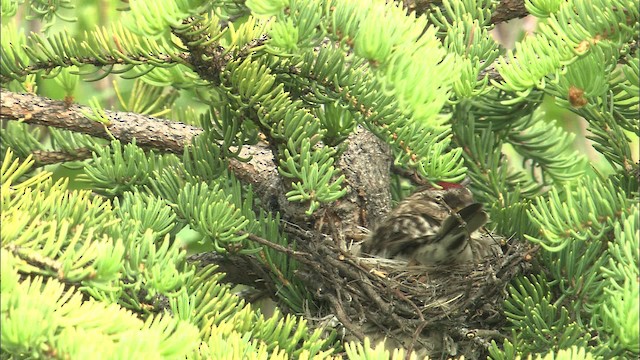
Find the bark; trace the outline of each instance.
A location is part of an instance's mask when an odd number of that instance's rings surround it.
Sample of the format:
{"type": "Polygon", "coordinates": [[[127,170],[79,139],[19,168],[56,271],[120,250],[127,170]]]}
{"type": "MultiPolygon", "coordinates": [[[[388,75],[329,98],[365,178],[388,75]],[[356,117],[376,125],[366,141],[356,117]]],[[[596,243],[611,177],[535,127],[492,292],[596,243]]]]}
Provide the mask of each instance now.
{"type": "MultiPolygon", "coordinates": [[[[491,17],[491,23],[496,24],[508,21],[513,19],[525,17],[525,16],[530,15],[526,9],[524,0],[502,0],[497,5],[491,17]]],[[[404,7],[410,11],[414,11],[418,14],[423,14],[437,7],[442,7],[442,0],[403,0],[404,7]]],[[[443,13],[447,12],[442,9],[443,13]]]]}

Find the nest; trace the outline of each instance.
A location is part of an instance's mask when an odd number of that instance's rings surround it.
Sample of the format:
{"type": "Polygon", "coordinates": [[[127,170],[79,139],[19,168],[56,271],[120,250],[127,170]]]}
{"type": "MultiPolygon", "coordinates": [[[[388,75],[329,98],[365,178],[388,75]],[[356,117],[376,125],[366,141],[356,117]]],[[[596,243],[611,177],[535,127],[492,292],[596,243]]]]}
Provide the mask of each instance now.
{"type": "MultiPolygon", "coordinates": [[[[358,257],[337,246],[330,237],[307,239],[298,242],[298,250],[312,255],[313,261],[305,261],[305,266],[298,275],[315,293],[316,298],[324,304],[315,314],[307,314],[310,319],[336,319],[349,336],[362,340],[368,336],[374,341],[385,339],[388,347],[403,347],[420,355],[438,358],[442,356],[463,355],[467,358],[478,358],[486,356],[490,340],[502,336],[499,331],[505,324],[502,314],[502,306],[507,295],[506,288],[513,278],[529,270],[532,250],[520,241],[512,240],[502,240],[502,252],[477,264],[451,267],[439,267],[411,266],[403,261],[375,258],[358,257]]],[[[327,321],[318,322],[317,326],[327,326],[327,321]]]]}

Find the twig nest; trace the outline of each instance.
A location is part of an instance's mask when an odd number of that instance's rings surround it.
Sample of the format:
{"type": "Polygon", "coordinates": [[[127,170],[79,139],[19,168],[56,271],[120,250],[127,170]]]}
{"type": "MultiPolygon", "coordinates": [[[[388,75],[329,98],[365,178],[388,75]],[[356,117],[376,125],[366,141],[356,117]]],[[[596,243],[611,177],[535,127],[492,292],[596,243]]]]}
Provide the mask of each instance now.
{"type": "Polygon", "coordinates": [[[524,258],[530,250],[523,242],[513,240],[503,241],[502,251],[484,258],[480,262],[449,266],[430,267],[410,264],[405,261],[371,257],[356,257],[340,249],[330,241],[307,242],[304,246],[312,253],[317,253],[319,259],[326,259],[320,269],[304,274],[303,279],[321,289],[320,300],[326,300],[329,306],[316,315],[318,319],[333,313],[347,331],[360,340],[366,336],[375,341],[386,339],[388,347],[403,347],[408,350],[414,350],[421,356],[433,357],[463,355],[468,359],[486,356],[486,349],[492,337],[501,337],[499,331],[503,326],[502,305],[506,296],[506,287],[514,277],[528,270],[530,265],[524,258]]]}

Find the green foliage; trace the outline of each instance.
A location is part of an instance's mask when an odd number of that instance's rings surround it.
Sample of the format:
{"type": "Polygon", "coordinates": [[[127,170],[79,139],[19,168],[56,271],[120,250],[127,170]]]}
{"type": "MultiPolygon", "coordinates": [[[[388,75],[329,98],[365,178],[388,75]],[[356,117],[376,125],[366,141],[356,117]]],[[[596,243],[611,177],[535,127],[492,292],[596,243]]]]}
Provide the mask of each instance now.
{"type": "Polygon", "coordinates": [[[505,314],[513,326],[512,340],[518,351],[525,354],[565,348],[574,345],[585,346],[589,339],[582,328],[571,319],[570,313],[566,307],[557,305],[552,302],[550,289],[549,285],[544,277],[539,276],[534,278],[521,278],[509,288],[510,298],[505,304],[505,314]]]}
{"type": "Polygon", "coordinates": [[[222,350],[235,341],[242,339],[243,344],[239,349],[250,349],[269,352],[283,350],[288,354],[298,355],[305,353],[311,356],[320,353],[332,353],[326,346],[332,343],[332,337],[321,339],[322,330],[318,329],[312,332],[308,332],[305,320],[297,317],[289,316],[283,317],[279,312],[267,319],[258,311],[254,311],[234,294],[229,286],[218,283],[221,278],[215,271],[215,266],[207,266],[199,271],[187,285],[188,291],[180,296],[171,300],[171,307],[173,312],[177,317],[195,324],[200,328],[201,337],[210,345],[216,343],[223,348],[213,347],[206,349],[200,354],[206,358],[213,355],[205,355],[209,352],[224,354],[222,350]]]}
{"type": "Polygon", "coordinates": [[[110,147],[97,148],[94,154],[94,162],[89,166],[85,167],[86,178],[94,189],[105,194],[113,196],[135,188],[141,186],[148,184],[149,177],[159,164],[160,159],[152,151],[147,156],[142,149],[138,147],[133,143],[122,146],[119,140],[114,140],[110,147]]]}
{"type": "Polygon", "coordinates": [[[226,195],[224,191],[216,186],[209,188],[206,183],[202,183],[195,185],[188,183],[180,190],[176,203],[180,216],[190,221],[190,225],[200,233],[213,240],[214,248],[219,252],[236,251],[237,243],[241,243],[246,237],[246,235],[237,235],[238,231],[244,229],[249,222],[241,215],[239,210],[230,201],[231,195],[226,195]]]}
{"type": "Polygon", "coordinates": [[[40,356],[66,356],[79,359],[97,349],[82,344],[93,341],[102,347],[100,351],[107,358],[130,358],[134,356],[153,356],[162,358],[209,357],[221,354],[224,349],[214,345],[239,336],[255,349],[301,355],[330,354],[333,337],[322,337],[322,329],[309,332],[304,319],[276,314],[267,320],[231,292],[230,286],[218,283],[223,275],[210,266],[197,271],[185,262],[185,251],[167,237],[176,216],[165,200],[138,193],[128,193],[112,202],[91,197],[88,191],[68,191],[63,180],[53,184],[47,171],[18,183],[33,162],[19,163],[9,150],[3,162],[2,185],[2,277],[2,349],[6,354],[40,356]],[[167,297],[173,315],[159,313],[160,297],[167,297]],[[84,301],[83,296],[100,301],[84,301]],[[41,326],[42,319],[48,319],[46,326],[41,326]],[[129,341],[133,335],[137,342],[129,341]]]}
{"type": "MultiPolygon", "coordinates": [[[[277,285],[277,295],[287,307],[297,313],[302,313],[307,308],[314,306],[314,302],[309,292],[296,275],[299,265],[296,261],[287,255],[270,248],[262,247],[259,255],[265,264],[271,271],[270,275],[277,285]]],[[[248,221],[247,231],[251,233],[255,234],[283,246],[292,243],[280,228],[281,221],[279,215],[273,215],[263,210],[255,212],[251,197],[247,196],[241,207],[242,213],[248,221]]]]}
{"type": "Polygon", "coordinates": [[[572,185],[567,184],[563,190],[556,188],[548,192],[548,200],[537,198],[537,206],[533,207],[530,213],[530,217],[541,229],[540,237],[527,236],[529,240],[539,243],[546,249],[552,251],[558,251],[562,249],[573,241],[587,242],[596,240],[612,230],[615,223],[619,221],[620,216],[633,210],[630,200],[626,199],[610,181],[602,181],[595,179],[584,179],[572,185]],[[580,207],[584,211],[577,211],[580,207]]]}
{"type": "Polygon", "coordinates": [[[413,352],[408,358],[405,354],[405,349],[396,349],[389,355],[389,351],[384,348],[384,343],[378,344],[373,348],[368,337],[364,339],[364,344],[356,343],[353,342],[345,344],[345,349],[349,359],[358,360],[372,360],[381,359],[379,360],[388,359],[394,360],[405,359],[409,359],[413,360],[418,358],[416,356],[413,352]]]}
{"type": "Polygon", "coordinates": [[[515,125],[508,135],[508,140],[516,152],[522,156],[528,163],[532,173],[530,177],[535,178],[534,170],[540,170],[541,183],[566,182],[578,178],[583,174],[587,159],[576,151],[568,152],[575,137],[560,127],[555,126],[555,121],[545,122],[541,119],[545,113],[538,112],[533,114],[531,120],[515,125]],[[545,180],[546,175],[553,180],[545,180]]]}
{"type": "MultiPolygon", "coordinates": [[[[490,214],[492,231],[540,246],[539,273],[516,280],[504,305],[511,337],[489,348],[492,359],[638,357],[638,161],[634,147],[640,134],[637,37],[640,32],[639,4],[632,0],[526,0],[525,7],[538,21],[537,30],[507,51],[493,39],[495,1],[446,0],[423,15],[408,14],[400,2],[331,0],[161,1],[140,0],[127,3],[113,25],[78,11],[70,1],[3,1],[0,82],[4,91],[27,92],[91,104],[84,116],[109,126],[108,108],[185,122],[202,128],[180,157],[121,143],[59,129],[31,127],[13,120],[2,126],[2,356],[87,358],[100,354],[107,358],[163,357],[190,358],[327,358],[336,346],[334,333],[324,337],[321,329],[310,331],[303,318],[278,313],[268,319],[238,298],[213,266],[198,267],[186,261],[187,249],[258,259],[267,271],[284,309],[300,315],[318,306],[296,274],[301,265],[287,255],[251,241],[253,235],[295,249],[270,206],[254,199],[251,187],[242,184],[228,171],[230,162],[246,162],[245,147],[266,141],[290,201],[303,203],[309,217],[346,195],[349,185],[336,164],[357,126],[366,128],[390,145],[395,165],[429,183],[471,181],[471,189],[490,214]],[[69,155],[79,175],[52,180],[41,155],[69,155]],[[572,134],[562,117],[545,111],[544,100],[585,119],[585,134],[572,134]],[[588,137],[601,160],[577,152],[572,146],[588,137]],[[111,93],[96,81],[120,75],[111,93]],[[197,240],[185,246],[177,234],[193,231],[197,240]],[[52,319],[41,327],[22,326],[31,319],[52,319]],[[42,32],[25,34],[32,25],[41,26],[42,32]],[[72,157],[90,151],[90,160],[72,157]]],[[[348,358],[402,358],[366,343],[344,345],[348,358]]],[[[398,199],[409,191],[405,178],[394,174],[394,193],[398,199]]]]}
{"type": "Polygon", "coordinates": [[[637,310],[633,307],[638,303],[638,291],[631,285],[638,276],[637,264],[640,260],[637,237],[638,231],[637,218],[639,214],[637,204],[625,199],[611,182],[585,178],[573,187],[568,185],[560,193],[560,188],[551,191],[546,203],[540,199],[530,212],[530,218],[541,228],[538,237],[526,236],[547,249],[542,258],[554,280],[550,282],[541,277],[520,280],[519,284],[515,284],[505,305],[506,313],[514,329],[513,340],[517,349],[526,352],[543,352],[547,349],[560,349],[578,345],[606,358],[638,354],[637,310]],[[593,329],[597,329],[600,340],[594,344],[586,334],[592,333],[593,329]],[[553,297],[552,285],[560,296],[553,297]],[[563,329],[559,335],[555,329],[563,329]],[[614,317],[617,325],[612,325],[614,317]]]}
{"type": "MultiPolygon", "coordinates": [[[[521,356],[516,356],[514,351],[506,352],[504,355],[495,351],[495,343],[491,349],[492,359],[524,359],[547,360],[592,360],[596,358],[583,347],[573,346],[569,348],[563,349],[556,352],[551,352],[545,355],[529,356],[525,358],[521,356]]],[[[510,344],[506,339],[505,344],[510,344]]],[[[512,344],[510,348],[513,349],[512,344]]]]}
{"type": "Polygon", "coordinates": [[[452,86],[457,98],[468,98],[480,95],[491,90],[488,86],[489,80],[487,75],[481,76],[481,72],[494,62],[500,54],[498,44],[494,41],[489,32],[492,28],[489,22],[491,13],[494,9],[491,2],[459,1],[443,1],[444,13],[437,7],[431,15],[431,20],[440,29],[440,36],[444,37],[443,45],[456,57],[461,75],[452,86]]]}
{"type": "Polygon", "coordinates": [[[175,319],[169,316],[151,316],[145,321],[138,318],[132,313],[115,304],[104,302],[88,302],[82,300],[82,294],[74,288],[65,288],[64,284],[54,279],[50,279],[45,282],[41,276],[21,280],[16,270],[19,260],[3,247],[2,252],[2,335],[2,348],[4,353],[16,356],[74,358],[74,359],[99,356],[106,358],[129,358],[133,356],[161,358],[183,358],[194,350],[198,337],[197,328],[189,323],[175,319]],[[113,320],[105,323],[105,317],[113,320]]]}
{"type": "Polygon", "coordinates": [[[600,268],[604,281],[603,292],[599,293],[601,301],[597,304],[594,302],[597,312],[592,320],[593,326],[609,336],[609,348],[613,350],[618,349],[623,349],[633,354],[640,354],[640,336],[636,321],[640,316],[639,309],[639,296],[637,283],[632,279],[637,279],[640,274],[638,266],[640,244],[639,239],[640,228],[638,224],[638,218],[640,214],[637,207],[622,221],[615,224],[614,231],[614,241],[608,244],[608,252],[610,256],[607,263],[600,268]]]}
{"type": "MultiPolygon", "coordinates": [[[[514,52],[508,52],[506,58],[499,59],[496,68],[504,79],[503,83],[496,85],[505,90],[513,91],[521,97],[515,101],[521,101],[535,88],[544,89],[549,79],[551,84],[556,82],[562,72],[567,71],[563,67],[571,64],[581,56],[587,55],[591,52],[610,47],[619,47],[636,37],[639,15],[638,10],[633,1],[603,1],[588,4],[577,1],[569,1],[557,6],[557,10],[539,24],[539,33],[535,36],[527,38],[521,43],[517,43],[515,51],[518,55],[514,57],[514,52]],[[553,75],[549,78],[545,78],[549,74],[553,75]]],[[[550,9],[551,5],[542,3],[538,6],[550,9]]],[[[533,10],[537,13],[546,12],[545,10],[533,10]]],[[[589,74],[589,72],[582,70],[581,74],[589,74]]],[[[529,8],[536,7],[529,3],[529,8]]]]}
{"type": "Polygon", "coordinates": [[[35,150],[41,150],[45,147],[43,145],[39,140],[41,135],[41,129],[37,128],[30,128],[24,124],[16,122],[10,122],[0,134],[2,150],[2,155],[4,156],[8,148],[12,148],[19,158],[26,158],[35,150]]]}

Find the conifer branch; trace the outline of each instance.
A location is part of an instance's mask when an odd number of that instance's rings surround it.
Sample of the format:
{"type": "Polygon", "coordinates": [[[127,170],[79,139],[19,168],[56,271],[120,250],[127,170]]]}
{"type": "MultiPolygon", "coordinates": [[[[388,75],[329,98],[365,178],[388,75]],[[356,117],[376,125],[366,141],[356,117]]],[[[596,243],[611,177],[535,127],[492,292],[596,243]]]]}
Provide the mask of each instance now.
{"type": "MultiPolygon", "coordinates": [[[[104,139],[111,140],[112,136],[126,144],[134,139],[139,147],[177,154],[181,154],[194,137],[202,133],[202,129],[189,125],[138,114],[105,110],[109,123],[105,125],[87,118],[83,112],[91,111],[89,107],[80,105],[67,106],[65,102],[46,98],[31,94],[20,94],[1,89],[0,119],[18,121],[28,124],[47,126],[81,133],[104,139]]],[[[266,144],[260,143],[253,146],[244,146],[241,153],[243,157],[251,157],[250,162],[245,163],[233,158],[229,159],[229,167],[240,180],[253,186],[258,194],[274,194],[274,190],[279,188],[277,171],[270,156],[265,154],[266,144]]],[[[83,151],[81,154],[74,154],[74,161],[88,158],[92,155],[83,151]]],[[[39,153],[44,161],[54,160],[39,153]]]]}
{"type": "Polygon", "coordinates": [[[87,118],[83,111],[91,113],[91,107],[76,105],[69,106],[63,101],[49,99],[31,94],[18,94],[2,89],[0,91],[1,97],[0,118],[6,120],[16,120],[28,124],[49,126],[81,133],[108,140],[112,139],[111,135],[124,142],[130,142],[135,138],[139,147],[156,149],[177,154],[182,153],[184,146],[190,142],[192,138],[202,132],[202,130],[192,126],[172,121],[153,118],[138,114],[109,111],[105,111],[109,120],[108,124],[103,124],[87,118]]]}
{"type": "MultiPolygon", "coordinates": [[[[522,18],[530,14],[525,8],[525,4],[523,0],[501,0],[492,15],[491,19],[491,23],[496,24],[518,18],[522,18]]],[[[404,0],[403,3],[405,7],[410,11],[416,11],[417,14],[422,14],[434,7],[439,6],[443,2],[440,0],[404,0]]]]}
{"type": "Polygon", "coordinates": [[[216,272],[225,273],[224,281],[235,285],[247,285],[259,290],[268,290],[270,296],[274,296],[276,287],[268,274],[270,270],[259,261],[251,256],[223,255],[213,252],[206,252],[192,255],[188,257],[188,261],[192,263],[196,263],[200,269],[204,268],[212,264],[216,266],[216,272]]]}
{"type": "MultiPolygon", "coordinates": [[[[139,147],[177,154],[181,154],[194,137],[202,133],[202,129],[189,125],[138,114],[112,111],[104,111],[110,123],[103,124],[87,118],[84,112],[91,112],[90,108],[82,105],[68,105],[63,101],[53,100],[31,94],[18,94],[1,88],[0,119],[18,121],[29,124],[49,126],[81,133],[104,139],[112,139],[111,135],[126,144],[134,139],[139,147]]],[[[360,129],[351,138],[349,145],[338,163],[351,186],[350,190],[337,205],[318,215],[318,220],[322,217],[338,218],[337,238],[344,239],[360,232],[359,227],[366,227],[386,212],[390,205],[388,169],[391,163],[388,147],[379,139],[370,133],[360,129]],[[368,152],[371,156],[360,156],[368,152]]],[[[274,209],[280,210],[286,219],[297,219],[304,211],[300,208],[307,205],[287,202],[282,183],[267,144],[260,143],[242,148],[241,156],[251,159],[246,163],[233,158],[228,159],[228,165],[238,179],[252,186],[265,204],[275,204],[274,209]]]]}
{"type": "MultiPolygon", "coordinates": [[[[49,62],[43,61],[34,63],[21,69],[20,75],[26,75],[43,71],[47,72],[60,66],[69,67],[81,65],[92,65],[101,68],[112,68],[115,66],[127,65],[127,62],[121,58],[109,55],[104,55],[101,59],[90,57],[74,58],[73,60],[70,58],[63,59],[60,63],[49,62]]],[[[185,59],[187,58],[187,54],[179,54],[172,56],[161,54],[157,55],[157,61],[167,64],[176,63],[176,58],[185,59]]],[[[150,63],[150,60],[141,56],[137,57],[133,55],[130,60],[139,62],[140,63],[150,63]]],[[[0,76],[0,82],[4,83],[12,80],[12,79],[4,76],[0,76]]]]}
{"type": "Polygon", "coordinates": [[[526,9],[524,0],[501,0],[499,5],[497,5],[496,9],[493,13],[491,19],[491,23],[496,24],[518,18],[521,18],[530,15],[526,9]]]}
{"type": "Polygon", "coordinates": [[[32,153],[36,164],[40,166],[44,165],[48,165],[71,161],[79,161],[91,158],[92,151],[86,147],[84,148],[79,148],[75,149],[73,153],[65,151],[50,151],[34,150],[32,153]]]}

